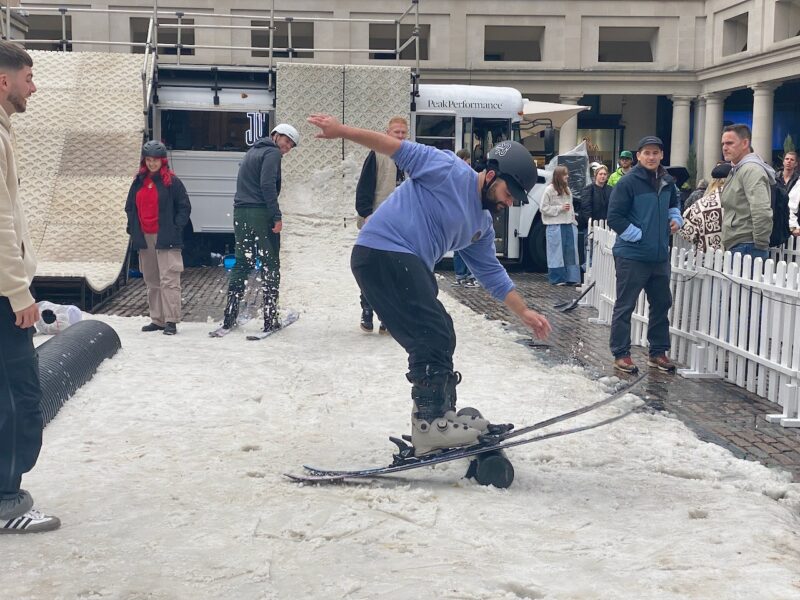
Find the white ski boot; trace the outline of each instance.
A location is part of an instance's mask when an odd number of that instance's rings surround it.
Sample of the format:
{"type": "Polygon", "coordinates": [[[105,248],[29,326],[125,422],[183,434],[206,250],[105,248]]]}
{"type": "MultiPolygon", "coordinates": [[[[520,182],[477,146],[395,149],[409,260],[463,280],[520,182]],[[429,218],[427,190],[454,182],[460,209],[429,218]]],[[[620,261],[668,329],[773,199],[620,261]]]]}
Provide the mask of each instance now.
{"type": "Polygon", "coordinates": [[[422,456],[438,450],[467,446],[477,443],[481,432],[471,427],[449,420],[443,416],[429,416],[425,418],[420,417],[426,411],[420,411],[415,403],[412,415],[412,433],[411,440],[415,456],[422,456]]]}
{"type": "Polygon", "coordinates": [[[478,410],[471,407],[466,407],[461,409],[457,412],[453,409],[445,412],[444,417],[449,421],[476,429],[482,434],[488,432],[490,423],[487,419],[483,418],[478,410]]]}
{"type": "Polygon", "coordinates": [[[412,443],[415,455],[420,456],[439,450],[467,446],[477,443],[482,431],[460,422],[461,418],[453,410],[455,403],[455,386],[461,377],[451,371],[427,371],[425,376],[419,379],[408,376],[412,383],[412,398],[414,402],[412,414],[412,443]],[[448,418],[447,413],[451,413],[453,419],[448,418]]]}

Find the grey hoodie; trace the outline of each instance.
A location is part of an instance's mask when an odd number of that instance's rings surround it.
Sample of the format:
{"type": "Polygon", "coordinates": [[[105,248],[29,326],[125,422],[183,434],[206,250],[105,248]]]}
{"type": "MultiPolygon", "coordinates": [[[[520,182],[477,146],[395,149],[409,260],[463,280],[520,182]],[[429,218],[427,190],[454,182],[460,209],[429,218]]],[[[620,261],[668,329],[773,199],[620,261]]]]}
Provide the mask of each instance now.
{"type": "Polygon", "coordinates": [[[241,163],[237,179],[237,186],[234,201],[234,208],[246,207],[250,208],[257,207],[266,208],[274,222],[280,221],[282,217],[278,201],[281,184],[281,153],[276,145],[269,136],[262,137],[249,149],[241,163]]]}
{"type": "Polygon", "coordinates": [[[773,185],[777,182],[775,170],[769,165],[761,159],[761,157],[754,152],[751,152],[744,157],[741,161],[732,167],[730,175],[732,177],[744,164],[754,163],[759,164],[765,171],[769,180],[769,185],[773,185]]]}

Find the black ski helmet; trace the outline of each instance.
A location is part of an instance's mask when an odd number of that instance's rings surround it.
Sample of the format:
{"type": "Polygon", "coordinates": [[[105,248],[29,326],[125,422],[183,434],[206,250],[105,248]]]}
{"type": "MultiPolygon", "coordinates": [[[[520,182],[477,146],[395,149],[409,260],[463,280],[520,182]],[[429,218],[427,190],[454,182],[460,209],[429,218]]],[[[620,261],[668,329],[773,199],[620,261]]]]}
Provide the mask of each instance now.
{"type": "Polygon", "coordinates": [[[507,184],[514,198],[522,204],[528,204],[527,196],[537,182],[538,178],[537,168],[528,150],[520,143],[513,141],[503,141],[492,147],[487,156],[486,170],[495,171],[507,184]]]}
{"type": "Polygon", "coordinates": [[[142,150],[142,155],[145,157],[150,157],[167,158],[167,150],[165,145],[159,141],[155,140],[150,140],[143,145],[142,150]]]}

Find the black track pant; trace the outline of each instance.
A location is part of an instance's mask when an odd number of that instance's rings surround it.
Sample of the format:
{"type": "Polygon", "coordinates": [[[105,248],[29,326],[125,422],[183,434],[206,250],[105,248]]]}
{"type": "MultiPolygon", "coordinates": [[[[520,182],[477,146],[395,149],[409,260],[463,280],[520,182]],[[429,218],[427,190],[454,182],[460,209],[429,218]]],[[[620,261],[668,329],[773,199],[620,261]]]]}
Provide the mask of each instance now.
{"type": "Polygon", "coordinates": [[[399,342],[408,353],[409,378],[413,381],[419,381],[425,377],[426,372],[454,370],[452,359],[456,344],[456,337],[452,320],[442,304],[437,298],[439,289],[434,275],[416,255],[378,250],[356,245],[351,256],[351,268],[363,295],[395,340],[399,342]]]}
{"type": "Polygon", "coordinates": [[[32,470],[38,457],[42,441],[43,420],[40,403],[41,397],[37,356],[32,341],[33,327],[23,330],[15,325],[15,315],[7,298],[0,296],[0,499],[15,497],[20,488],[22,474],[32,470]]]}

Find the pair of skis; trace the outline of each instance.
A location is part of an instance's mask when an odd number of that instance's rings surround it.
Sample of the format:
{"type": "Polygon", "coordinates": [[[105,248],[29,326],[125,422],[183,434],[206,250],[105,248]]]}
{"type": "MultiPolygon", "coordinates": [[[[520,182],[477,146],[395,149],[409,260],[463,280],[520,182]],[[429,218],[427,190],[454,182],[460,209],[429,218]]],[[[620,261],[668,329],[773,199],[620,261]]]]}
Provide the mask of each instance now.
{"type": "MultiPolygon", "coordinates": [[[[247,335],[245,339],[252,341],[262,340],[284,329],[298,320],[300,316],[298,312],[289,309],[281,320],[280,327],[266,331],[257,332],[247,335]]],[[[230,333],[234,328],[227,329],[221,326],[208,334],[211,337],[223,337],[230,333]]],[[[251,319],[244,321],[238,321],[236,327],[240,327],[251,319]]]]}
{"type": "Polygon", "coordinates": [[[642,374],[634,379],[624,388],[596,402],[536,423],[489,439],[473,446],[446,450],[419,457],[410,456],[403,448],[400,440],[392,439],[401,449],[392,464],[380,467],[357,470],[333,470],[304,466],[305,474],[296,474],[286,473],[285,476],[294,481],[304,483],[329,483],[380,476],[477,456],[487,453],[594,429],[617,421],[627,416],[636,410],[637,406],[612,417],[597,422],[560,431],[528,437],[520,438],[527,434],[576,417],[594,410],[615,401],[628,393],[635,386],[643,380],[646,375],[642,374]]]}

